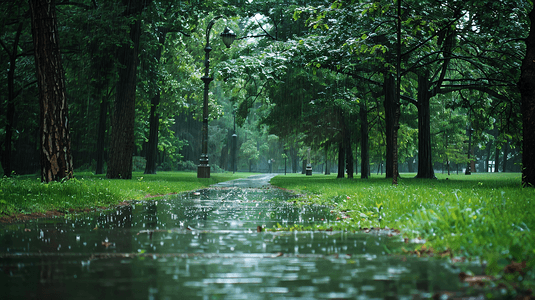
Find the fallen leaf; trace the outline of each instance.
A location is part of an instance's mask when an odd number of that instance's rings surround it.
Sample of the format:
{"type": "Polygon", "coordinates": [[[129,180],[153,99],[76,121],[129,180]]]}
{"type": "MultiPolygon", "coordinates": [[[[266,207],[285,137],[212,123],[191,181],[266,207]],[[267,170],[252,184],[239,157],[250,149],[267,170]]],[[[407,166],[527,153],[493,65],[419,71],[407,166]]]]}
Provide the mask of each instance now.
{"type": "Polygon", "coordinates": [[[262,226],[257,226],[257,232],[262,232],[263,230],[262,226]]]}

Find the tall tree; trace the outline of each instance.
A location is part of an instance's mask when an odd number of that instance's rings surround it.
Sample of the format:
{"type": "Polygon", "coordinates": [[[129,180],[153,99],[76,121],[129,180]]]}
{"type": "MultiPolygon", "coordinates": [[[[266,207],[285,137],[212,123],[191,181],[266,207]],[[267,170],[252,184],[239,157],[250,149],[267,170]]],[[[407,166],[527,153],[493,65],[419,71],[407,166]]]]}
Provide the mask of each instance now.
{"type": "MultiPolygon", "coordinates": [[[[157,109],[160,103],[161,93],[159,89],[157,89],[154,96],[152,97],[151,102],[149,121],[149,137],[148,141],[146,157],[147,161],[144,173],[147,174],[156,174],[156,158],[158,142],[159,119],[160,117],[157,111],[157,109]]],[[[158,36],[159,45],[156,50],[155,57],[155,62],[159,64],[161,57],[163,45],[165,44],[165,40],[167,32],[167,29],[159,29],[158,36]]]]}
{"type": "Polygon", "coordinates": [[[122,0],[125,7],[124,15],[133,18],[129,27],[129,40],[123,43],[117,52],[117,58],[120,65],[116,90],[116,95],[114,109],[112,117],[112,128],[110,142],[110,150],[108,162],[107,178],[113,178],[132,179],[132,159],[135,148],[134,132],[135,120],[135,108],[136,90],[137,70],[141,29],[141,21],[139,16],[149,0],[122,0]]]}
{"type": "Polygon", "coordinates": [[[368,124],[368,120],[367,116],[368,116],[367,106],[365,101],[359,103],[359,112],[361,136],[360,135],[361,141],[361,179],[365,179],[369,178],[370,171],[369,166],[369,147],[368,124]]]}
{"type": "Polygon", "coordinates": [[[16,96],[15,85],[15,72],[17,64],[17,59],[19,55],[19,42],[23,27],[23,22],[21,18],[18,23],[14,39],[11,48],[0,39],[0,44],[5,51],[6,51],[9,58],[8,81],[8,95],[6,113],[5,140],[4,138],[4,150],[1,156],[2,160],[1,162],[4,172],[4,176],[10,176],[12,172],[12,148],[13,126],[15,114],[15,100],[16,96]]]}
{"type": "Polygon", "coordinates": [[[531,22],[529,36],[525,39],[526,47],[526,55],[522,62],[521,75],[519,86],[522,96],[523,144],[522,167],[522,184],[526,187],[535,187],[535,135],[532,133],[535,132],[535,7],[529,14],[529,18],[531,22]]]}
{"type": "Polygon", "coordinates": [[[58,37],[55,0],[29,0],[30,5],[33,41],[38,82],[41,115],[40,119],[41,153],[41,178],[42,182],[58,181],[71,178],[73,174],[72,157],[70,151],[70,136],[68,122],[68,108],[65,90],[65,82],[58,37]]]}

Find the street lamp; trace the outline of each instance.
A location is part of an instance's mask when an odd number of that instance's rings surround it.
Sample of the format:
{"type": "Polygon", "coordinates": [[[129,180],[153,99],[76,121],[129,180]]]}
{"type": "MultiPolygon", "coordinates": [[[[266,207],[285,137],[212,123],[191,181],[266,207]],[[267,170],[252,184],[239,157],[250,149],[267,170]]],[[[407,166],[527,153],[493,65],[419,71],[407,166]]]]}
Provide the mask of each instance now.
{"type": "MultiPolygon", "coordinates": [[[[203,112],[202,137],[202,152],[197,172],[197,178],[210,178],[210,169],[208,155],[208,101],[209,85],[213,78],[209,76],[209,54],[212,49],[209,42],[209,37],[211,29],[217,20],[224,16],[218,16],[211,20],[206,29],[206,44],[204,49],[205,53],[205,70],[204,75],[201,79],[204,83],[203,112]]],[[[227,27],[226,27],[223,33],[220,35],[226,47],[230,49],[230,46],[236,38],[236,34],[227,27]]]]}

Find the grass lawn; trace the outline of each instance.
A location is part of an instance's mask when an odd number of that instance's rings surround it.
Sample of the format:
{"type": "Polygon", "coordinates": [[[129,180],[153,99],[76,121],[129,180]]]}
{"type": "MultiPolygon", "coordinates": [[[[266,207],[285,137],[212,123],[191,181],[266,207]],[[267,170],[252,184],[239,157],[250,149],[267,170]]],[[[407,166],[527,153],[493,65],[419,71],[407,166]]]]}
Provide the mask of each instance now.
{"type": "Polygon", "coordinates": [[[209,179],[198,179],[196,172],[159,172],[155,175],[147,175],[140,172],[134,172],[131,180],[115,179],[106,179],[104,175],[95,175],[89,172],[76,172],[74,179],[62,183],[54,182],[47,184],[42,184],[38,175],[26,176],[16,176],[12,178],[0,178],[0,217],[20,214],[41,213],[54,210],[65,212],[73,209],[78,210],[90,208],[115,206],[124,201],[142,199],[148,196],[171,194],[200,189],[219,182],[251,176],[251,173],[213,173],[209,179]]]}
{"type": "MultiPolygon", "coordinates": [[[[509,261],[526,261],[533,265],[535,256],[535,234],[530,230],[535,230],[535,195],[535,188],[522,188],[520,184],[521,177],[520,173],[486,173],[488,174],[450,175],[437,174],[438,180],[414,179],[415,174],[402,174],[399,185],[393,187],[390,179],[386,179],[382,176],[373,175],[370,179],[336,179],[336,175],[320,175],[306,176],[301,174],[279,175],[271,180],[271,184],[303,194],[301,201],[308,203],[330,204],[339,218],[337,221],[323,224],[318,227],[346,230],[356,230],[372,227],[386,227],[399,230],[407,238],[424,238],[426,248],[432,247],[436,252],[450,250],[456,255],[471,258],[480,258],[487,262],[490,273],[496,273],[509,261]]],[[[531,278],[535,277],[532,267],[531,278]]],[[[422,244],[411,247],[422,247],[422,244]]]]}

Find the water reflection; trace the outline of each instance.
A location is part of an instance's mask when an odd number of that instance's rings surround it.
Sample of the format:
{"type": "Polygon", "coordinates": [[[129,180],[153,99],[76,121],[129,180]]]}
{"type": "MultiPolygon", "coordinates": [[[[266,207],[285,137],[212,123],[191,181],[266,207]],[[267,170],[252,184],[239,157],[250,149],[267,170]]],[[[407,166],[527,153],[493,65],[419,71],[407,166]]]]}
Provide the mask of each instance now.
{"type": "Polygon", "coordinates": [[[287,198],[292,196],[278,189],[218,188],[181,195],[171,196],[152,201],[139,202],[110,211],[84,214],[66,219],[39,220],[16,224],[2,225],[0,233],[0,287],[10,299],[25,298],[68,298],[101,299],[106,298],[161,299],[355,299],[429,297],[440,291],[461,290],[455,272],[444,261],[419,259],[384,255],[385,251],[399,246],[400,239],[359,233],[331,232],[257,232],[258,226],[271,228],[278,223],[303,225],[332,221],[328,207],[314,206],[300,208],[274,199],[287,198]]]}

